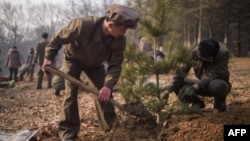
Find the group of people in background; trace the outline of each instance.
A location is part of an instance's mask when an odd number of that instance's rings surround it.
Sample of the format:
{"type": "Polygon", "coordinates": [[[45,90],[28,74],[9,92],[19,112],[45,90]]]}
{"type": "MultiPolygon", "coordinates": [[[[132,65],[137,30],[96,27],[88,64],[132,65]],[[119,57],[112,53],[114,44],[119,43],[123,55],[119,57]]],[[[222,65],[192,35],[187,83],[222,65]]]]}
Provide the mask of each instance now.
{"type": "Polygon", "coordinates": [[[27,80],[24,78],[28,78],[28,81],[31,82],[34,80],[34,74],[36,64],[38,67],[37,75],[38,77],[36,83],[36,89],[42,89],[43,80],[44,78],[44,74],[48,75],[47,76],[47,88],[51,88],[53,87],[55,91],[54,95],[58,96],[60,95],[60,91],[65,89],[64,80],[64,79],[57,76],[56,75],[52,77],[52,73],[44,73],[41,68],[43,64],[45,52],[45,48],[49,42],[48,41],[48,33],[44,32],[41,37],[41,40],[38,41],[35,48],[30,48],[27,53],[27,57],[24,64],[21,63],[21,55],[16,46],[13,46],[13,47],[9,49],[6,61],[6,66],[9,70],[9,80],[15,82],[19,81],[23,81],[27,80]]]}
{"type": "MultiPolygon", "coordinates": [[[[22,64],[21,59],[21,55],[17,48],[17,46],[14,46],[9,49],[6,60],[6,68],[10,69],[9,70],[9,80],[14,80],[15,82],[19,81],[23,81],[25,80],[25,76],[27,75],[30,82],[33,81],[33,78],[36,64],[40,67],[38,71],[38,77],[36,89],[41,89],[44,75],[44,73],[41,69],[41,67],[43,63],[44,58],[45,48],[48,43],[48,33],[44,33],[42,34],[42,38],[41,40],[37,42],[35,49],[34,48],[30,48],[27,53],[27,57],[24,64],[22,64]]],[[[50,88],[52,87],[51,80],[52,82],[52,74],[47,74],[48,82],[48,83],[47,87],[50,88]]]]}
{"type": "Polygon", "coordinates": [[[18,51],[16,46],[13,46],[13,47],[9,49],[7,56],[6,63],[6,68],[8,68],[10,73],[9,76],[9,80],[13,80],[13,78],[16,82],[18,79],[18,70],[21,66],[22,65],[21,60],[20,52],[18,51]]]}
{"type": "Polygon", "coordinates": [[[21,55],[16,46],[14,46],[10,48],[7,55],[6,64],[6,68],[10,69],[9,70],[9,80],[19,81],[23,81],[24,79],[24,75],[26,75],[26,73],[29,77],[29,81],[31,81],[33,80],[34,68],[34,64],[32,63],[34,56],[34,49],[32,48],[30,48],[27,54],[27,58],[24,64],[21,63],[21,55]]]}

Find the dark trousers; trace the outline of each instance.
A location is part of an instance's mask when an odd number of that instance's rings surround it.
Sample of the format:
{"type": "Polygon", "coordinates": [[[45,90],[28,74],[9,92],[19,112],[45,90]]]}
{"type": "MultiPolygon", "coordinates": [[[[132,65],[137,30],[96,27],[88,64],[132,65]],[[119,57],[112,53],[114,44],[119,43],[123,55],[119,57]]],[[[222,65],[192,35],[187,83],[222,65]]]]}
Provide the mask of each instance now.
{"type": "Polygon", "coordinates": [[[34,70],[33,68],[30,68],[28,72],[29,80],[31,82],[33,80],[34,70]]]}
{"type": "MultiPolygon", "coordinates": [[[[80,129],[80,125],[79,112],[77,99],[78,95],[78,86],[66,80],[65,81],[65,88],[66,94],[63,102],[60,122],[59,123],[59,136],[62,138],[76,138],[78,133],[80,129]]],[[[67,61],[67,59],[64,63],[65,70],[65,73],[79,80],[80,80],[80,76],[82,72],[83,71],[98,89],[98,90],[102,88],[104,83],[105,77],[105,71],[103,65],[98,66],[91,68],[86,68],[76,61],[67,61]]],[[[113,104],[100,102],[104,116],[105,120],[111,126],[114,121],[116,117],[114,106],[112,105],[113,104]]]]}
{"type": "Polygon", "coordinates": [[[14,79],[16,82],[18,77],[17,76],[18,72],[18,68],[9,68],[9,72],[10,72],[9,76],[9,80],[13,80],[14,79]],[[15,78],[13,78],[13,77],[14,77],[15,78]]]}
{"type": "MultiPolygon", "coordinates": [[[[36,88],[38,89],[42,88],[42,84],[44,75],[44,71],[43,73],[42,69],[39,69],[38,74],[38,79],[36,88]]],[[[46,73],[48,81],[47,87],[50,88],[52,87],[52,83],[51,85],[52,81],[52,74],[50,73],[46,73]]]]}
{"type": "MultiPolygon", "coordinates": [[[[202,90],[198,90],[192,99],[186,100],[190,102],[191,103],[193,103],[197,102],[198,96],[199,95],[201,96],[214,97],[214,108],[217,109],[222,112],[225,111],[226,111],[226,100],[227,96],[231,90],[231,84],[224,81],[225,80],[218,79],[214,79],[216,80],[211,81],[207,87],[206,89],[202,90]],[[193,98],[193,102],[192,100],[193,98]]],[[[185,82],[184,81],[183,86],[189,85],[193,85],[193,83],[185,82]]],[[[179,89],[174,92],[178,94],[181,88],[179,89]]]]}

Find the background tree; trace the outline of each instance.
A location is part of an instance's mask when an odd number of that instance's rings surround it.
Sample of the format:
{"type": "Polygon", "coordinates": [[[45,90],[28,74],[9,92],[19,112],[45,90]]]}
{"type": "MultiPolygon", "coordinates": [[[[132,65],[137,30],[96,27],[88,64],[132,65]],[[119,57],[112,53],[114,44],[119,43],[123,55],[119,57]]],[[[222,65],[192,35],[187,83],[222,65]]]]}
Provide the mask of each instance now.
{"type": "MultiPolygon", "coordinates": [[[[73,17],[92,15],[103,16],[108,5],[112,3],[118,3],[131,5],[136,7],[140,11],[141,17],[146,19],[152,15],[152,9],[155,5],[156,1],[142,0],[136,0],[132,1],[126,0],[105,0],[101,1],[81,0],[62,0],[66,4],[58,4],[47,2],[48,3],[26,0],[26,3],[16,4],[9,0],[2,0],[0,3],[0,48],[1,52],[0,59],[1,63],[5,62],[6,52],[12,45],[17,45],[24,58],[27,51],[30,47],[34,47],[35,44],[40,37],[40,32],[47,31],[52,35],[69,22],[73,17]]],[[[239,38],[240,42],[238,48],[239,52],[239,56],[246,56],[250,49],[249,25],[250,1],[228,0],[223,0],[219,1],[213,0],[203,0],[202,9],[202,16],[198,16],[201,8],[200,0],[176,0],[172,2],[172,7],[167,7],[166,11],[175,9],[169,16],[169,25],[171,25],[172,30],[179,34],[178,40],[185,46],[192,46],[197,44],[199,22],[201,23],[200,34],[201,38],[210,37],[223,43],[234,53],[234,40],[239,38]],[[198,21],[200,17],[202,23],[198,21]]],[[[136,30],[129,30],[128,33],[127,39],[134,44],[137,44],[141,36],[146,36],[145,28],[143,30],[140,24],[136,30]]],[[[158,36],[155,43],[161,45],[170,40],[170,36],[158,36]]],[[[165,13],[157,13],[155,19],[160,15],[165,13]]],[[[155,13],[159,12],[155,9],[155,13]]],[[[149,23],[156,21],[148,21],[149,23]]],[[[152,44],[154,39],[152,37],[152,44]]],[[[162,27],[158,27],[159,30],[162,27]]]]}
{"type": "Polygon", "coordinates": [[[250,2],[249,1],[245,1],[233,0],[232,1],[231,10],[232,8],[231,15],[231,23],[234,30],[235,28],[233,39],[233,41],[240,40],[239,41],[238,45],[233,42],[233,49],[237,49],[238,53],[238,54],[235,55],[238,57],[243,56],[243,52],[245,56],[246,54],[250,49],[250,45],[245,42],[248,42],[249,40],[249,36],[248,36],[250,29],[249,31],[250,21],[250,11],[248,7],[250,6],[250,2]]]}
{"type": "MultiPolygon", "coordinates": [[[[0,22],[1,28],[0,26],[1,31],[0,35],[1,41],[1,50],[2,55],[1,55],[0,57],[2,64],[5,64],[5,56],[1,56],[4,55],[7,55],[7,52],[10,47],[14,46],[14,45],[18,47],[18,48],[22,55],[23,53],[22,45],[25,39],[25,37],[28,33],[30,26],[30,21],[31,17],[30,15],[25,12],[27,12],[23,6],[21,5],[14,6],[8,2],[4,2],[0,3],[0,22]]],[[[24,56],[22,56],[21,58],[23,62],[24,60],[24,56]]]]}

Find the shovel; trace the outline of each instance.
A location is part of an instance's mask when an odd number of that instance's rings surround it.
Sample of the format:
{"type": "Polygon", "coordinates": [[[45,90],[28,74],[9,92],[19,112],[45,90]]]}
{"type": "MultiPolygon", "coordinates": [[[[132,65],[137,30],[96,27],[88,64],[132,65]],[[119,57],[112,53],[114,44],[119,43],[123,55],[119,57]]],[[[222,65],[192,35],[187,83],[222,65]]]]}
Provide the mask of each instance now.
{"type": "MultiPolygon", "coordinates": [[[[99,95],[99,91],[87,85],[76,79],[72,77],[57,69],[53,68],[49,66],[46,66],[46,71],[48,71],[53,74],[57,75],[71,82],[87,91],[88,91],[97,96],[99,95]]],[[[114,105],[118,107],[119,109],[124,110],[124,108],[122,104],[117,101],[113,99],[110,99],[109,102],[114,105]]]]}
{"type": "MultiPolygon", "coordinates": [[[[90,92],[95,95],[94,98],[94,102],[96,110],[96,111],[100,125],[100,128],[105,131],[109,131],[110,130],[110,126],[107,123],[102,112],[102,109],[99,101],[97,97],[99,95],[99,91],[96,89],[92,88],[78,80],[72,77],[57,69],[53,68],[49,66],[47,66],[46,65],[45,70],[51,73],[59,76],[73,83],[79,87],[83,88],[85,90],[90,92]]],[[[113,99],[110,99],[109,102],[114,105],[118,107],[119,109],[124,110],[124,106],[120,103],[117,101],[113,99]]]]}
{"type": "MultiPolygon", "coordinates": [[[[138,116],[140,117],[144,117],[151,121],[152,120],[154,120],[154,118],[152,114],[142,105],[132,104],[126,104],[124,105],[113,99],[110,99],[109,102],[117,107],[121,110],[126,112],[132,115],[138,116]]],[[[89,92],[90,92],[96,96],[100,95],[99,94],[99,91],[89,86],[74,78],[57,69],[53,68],[49,66],[46,66],[46,71],[59,76],[71,82],[89,92]]],[[[108,130],[110,129],[106,122],[102,113],[101,107],[99,103],[99,102],[94,103],[99,105],[95,105],[97,110],[97,114],[99,119],[100,125],[103,130],[108,130]]],[[[94,100],[98,101],[96,97],[96,99],[94,100]]]]}

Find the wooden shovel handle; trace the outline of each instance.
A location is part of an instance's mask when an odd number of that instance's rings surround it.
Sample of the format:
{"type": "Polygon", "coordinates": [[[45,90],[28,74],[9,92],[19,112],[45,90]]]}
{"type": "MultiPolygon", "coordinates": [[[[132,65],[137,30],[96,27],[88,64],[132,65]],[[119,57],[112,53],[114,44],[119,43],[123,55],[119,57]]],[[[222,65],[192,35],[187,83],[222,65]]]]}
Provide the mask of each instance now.
{"type": "MultiPolygon", "coordinates": [[[[74,78],[59,70],[55,68],[49,67],[51,66],[47,66],[46,65],[45,70],[51,73],[59,76],[82,88],[87,91],[91,92],[91,93],[96,95],[97,96],[99,95],[99,91],[89,86],[74,78]]],[[[117,101],[113,99],[110,99],[109,102],[114,105],[118,107],[119,109],[123,110],[124,108],[122,104],[117,101]]]]}

